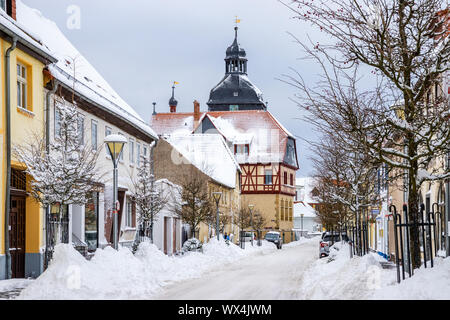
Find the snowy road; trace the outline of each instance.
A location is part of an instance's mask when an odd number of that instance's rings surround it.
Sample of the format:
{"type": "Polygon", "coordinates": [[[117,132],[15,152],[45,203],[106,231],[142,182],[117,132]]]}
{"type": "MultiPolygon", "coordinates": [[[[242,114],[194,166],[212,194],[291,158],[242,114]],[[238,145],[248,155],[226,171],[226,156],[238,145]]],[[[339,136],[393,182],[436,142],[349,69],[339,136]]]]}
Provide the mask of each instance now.
{"type": "Polygon", "coordinates": [[[153,299],[176,300],[192,300],[196,299],[207,300],[265,300],[288,299],[296,299],[298,289],[301,285],[302,274],[312,263],[318,259],[318,247],[319,239],[315,239],[292,247],[284,246],[282,250],[278,250],[268,253],[259,253],[243,259],[235,263],[223,266],[219,270],[210,272],[200,278],[176,283],[164,288],[160,294],[153,299]]]}

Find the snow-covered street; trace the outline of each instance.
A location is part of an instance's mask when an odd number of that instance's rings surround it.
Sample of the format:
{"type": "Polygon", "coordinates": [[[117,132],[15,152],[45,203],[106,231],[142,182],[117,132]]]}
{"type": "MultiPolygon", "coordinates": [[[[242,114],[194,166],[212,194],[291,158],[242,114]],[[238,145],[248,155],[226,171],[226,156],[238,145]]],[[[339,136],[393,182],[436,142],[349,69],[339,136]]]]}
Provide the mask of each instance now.
{"type": "Polygon", "coordinates": [[[450,258],[436,258],[434,268],[419,268],[412,278],[407,278],[397,285],[395,268],[384,269],[381,265],[387,262],[376,253],[350,258],[348,244],[337,243],[330,248],[330,257],[318,259],[319,237],[304,239],[285,245],[278,251],[273,243],[262,241],[262,246],[251,246],[248,242],[244,251],[234,244],[228,245],[223,241],[212,240],[203,246],[203,252],[192,252],[179,256],[167,256],[150,243],[142,243],[135,254],[125,247],[117,251],[109,247],[97,250],[94,257],[88,261],[69,245],[59,245],[50,266],[37,280],[26,280],[18,282],[13,280],[0,281],[0,292],[5,291],[4,299],[12,298],[21,291],[16,299],[73,300],[101,300],[105,299],[142,300],[318,300],[425,299],[449,299],[450,275],[450,258]]]}
{"type": "Polygon", "coordinates": [[[164,289],[162,293],[156,296],[156,299],[172,300],[188,300],[192,299],[207,300],[264,300],[295,299],[304,271],[318,259],[318,250],[319,238],[307,241],[286,245],[280,250],[266,252],[262,251],[253,256],[246,258],[234,263],[218,267],[214,270],[205,274],[202,278],[185,281],[171,285],[164,289]]]}

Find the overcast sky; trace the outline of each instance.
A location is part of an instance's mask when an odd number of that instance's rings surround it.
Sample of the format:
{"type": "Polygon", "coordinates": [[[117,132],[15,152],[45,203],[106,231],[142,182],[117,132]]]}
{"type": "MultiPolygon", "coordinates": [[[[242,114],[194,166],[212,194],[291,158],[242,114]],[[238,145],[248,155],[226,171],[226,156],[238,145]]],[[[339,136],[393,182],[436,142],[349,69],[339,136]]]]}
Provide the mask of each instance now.
{"type": "MultiPolygon", "coordinates": [[[[315,135],[310,126],[299,119],[303,115],[291,99],[296,92],[294,88],[278,80],[284,74],[292,74],[289,68],[296,68],[307,80],[314,81],[316,67],[307,61],[299,59],[304,55],[288,32],[302,39],[308,34],[314,38],[314,33],[303,23],[293,19],[293,13],[276,0],[134,0],[121,1],[100,0],[22,0],[29,6],[39,9],[44,16],[56,22],[61,30],[119,94],[127,102],[148,122],[152,112],[152,102],[157,102],[157,112],[169,112],[168,101],[171,95],[171,88],[173,81],[179,82],[176,91],[179,112],[192,112],[195,98],[200,102],[202,111],[206,109],[210,90],[221,80],[224,74],[225,49],[234,41],[234,16],[240,17],[239,42],[247,53],[249,78],[262,91],[270,112],[281,121],[283,125],[295,135],[304,139],[314,139],[315,135]],[[81,11],[81,29],[71,29],[67,27],[68,14],[67,10],[70,5],[78,5],[81,11]]],[[[310,153],[304,140],[296,139],[300,167],[297,176],[307,176],[312,169],[308,159],[310,153]]]]}

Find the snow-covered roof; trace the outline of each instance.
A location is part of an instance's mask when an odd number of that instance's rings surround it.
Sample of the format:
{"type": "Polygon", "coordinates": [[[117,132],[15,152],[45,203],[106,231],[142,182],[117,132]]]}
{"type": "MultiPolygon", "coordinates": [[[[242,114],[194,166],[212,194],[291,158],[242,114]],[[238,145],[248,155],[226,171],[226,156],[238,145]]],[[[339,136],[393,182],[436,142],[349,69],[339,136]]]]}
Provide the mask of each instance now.
{"type": "Polygon", "coordinates": [[[305,215],[303,216],[306,217],[316,217],[316,212],[312,206],[311,207],[308,203],[301,201],[303,202],[294,203],[294,217],[301,217],[301,214],[305,215]]]}
{"type": "Polygon", "coordinates": [[[53,62],[57,60],[57,59],[39,37],[32,32],[29,28],[27,28],[6,14],[6,12],[0,9],[0,29],[6,33],[12,36],[16,36],[19,42],[28,47],[32,49],[39,54],[45,58],[53,62]]]}
{"type": "Polygon", "coordinates": [[[249,156],[239,156],[238,163],[256,163],[285,162],[285,156],[288,145],[289,138],[296,140],[294,136],[281,125],[270,112],[258,110],[244,110],[242,111],[225,111],[221,112],[215,111],[211,112],[201,113],[199,117],[199,121],[194,121],[194,113],[160,113],[153,116],[151,121],[152,127],[159,135],[170,135],[181,130],[186,131],[190,126],[191,132],[195,133],[204,119],[208,118],[216,128],[219,133],[224,136],[226,140],[234,144],[250,144],[250,152],[249,156]]]}
{"type": "Polygon", "coordinates": [[[25,5],[21,0],[17,0],[17,21],[26,28],[33,31],[50,53],[59,60],[55,63],[50,65],[49,70],[54,77],[70,88],[75,87],[76,92],[103,107],[111,113],[123,119],[150,136],[156,137],[156,133],[144,121],[131,106],[126,103],[112,88],[107,82],[73,45],[64,35],[58,27],[56,23],[44,17],[41,12],[25,5]]]}
{"type": "Polygon", "coordinates": [[[166,138],[167,142],[171,144],[177,151],[193,165],[206,174],[214,180],[230,188],[236,188],[236,171],[240,171],[240,168],[227,146],[225,141],[221,135],[217,134],[210,134],[198,135],[190,134],[188,135],[182,134],[172,135],[166,138]]]}

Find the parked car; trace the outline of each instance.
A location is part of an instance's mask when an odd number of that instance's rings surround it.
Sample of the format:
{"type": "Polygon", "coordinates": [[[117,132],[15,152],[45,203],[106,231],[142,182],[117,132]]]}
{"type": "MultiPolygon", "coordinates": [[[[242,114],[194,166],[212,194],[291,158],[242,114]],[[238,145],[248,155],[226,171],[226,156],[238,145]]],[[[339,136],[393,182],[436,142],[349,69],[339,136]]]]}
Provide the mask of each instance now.
{"type": "Polygon", "coordinates": [[[331,246],[335,243],[340,242],[342,236],[342,241],[349,242],[349,239],[346,233],[338,234],[340,233],[330,232],[324,232],[322,235],[322,239],[320,243],[319,252],[319,258],[329,256],[330,246],[331,246]]]}
{"type": "Polygon", "coordinates": [[[244,234],[242,238],[242,241],[245,242],[250,242],[252,239],[253,236],[253,240],[256,240],[256,237],[254,232],[244,232],[244,234]]]}
{"type": "Polygon", "coordinates": [[[280,233],[278,232],[268,232],[265,236],[265,240],[271,242],[272,242],[276,245],[278,249],[282,249],[282,238],[280,233]]]}

